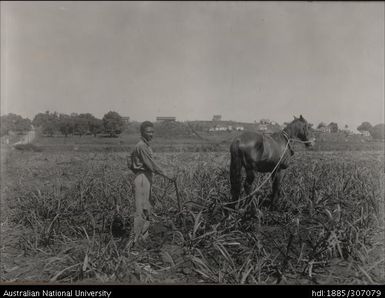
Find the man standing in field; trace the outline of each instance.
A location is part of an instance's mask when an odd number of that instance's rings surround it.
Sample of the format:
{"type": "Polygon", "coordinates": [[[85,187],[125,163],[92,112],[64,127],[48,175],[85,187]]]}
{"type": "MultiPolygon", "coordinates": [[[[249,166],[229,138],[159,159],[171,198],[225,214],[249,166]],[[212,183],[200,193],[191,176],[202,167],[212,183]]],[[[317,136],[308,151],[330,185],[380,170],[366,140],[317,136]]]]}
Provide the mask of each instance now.
{"type": "Polygon", "coordinates": [[[135,207],[136,207],[134,219],[134,244],[137,244],[139,239],[145,241],[149,235],[148,231],[150,224],[150,217],[152,209],[152,205],[150,201],[153,172],[169,179],[161,168],[157,165],[153,159],[153,153],[149,143],[152,140],[154,132],[154,124],[148,121],[145,121],[140,125],[141,139],[136,145],[131,155],[131,169],[136,176],[134,181],[135,191],[135,207]]]}

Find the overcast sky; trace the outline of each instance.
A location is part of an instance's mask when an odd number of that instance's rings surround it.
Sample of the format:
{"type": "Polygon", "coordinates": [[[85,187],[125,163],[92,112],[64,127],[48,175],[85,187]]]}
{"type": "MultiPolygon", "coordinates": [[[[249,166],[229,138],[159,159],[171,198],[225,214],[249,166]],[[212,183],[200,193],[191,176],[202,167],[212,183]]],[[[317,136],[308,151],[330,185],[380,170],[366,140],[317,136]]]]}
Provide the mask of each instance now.
{"type": "Polygon", "coordinates": [[[31,119],[38,113],[48,110],[62,113],[89,112],[100,118],[111,109],[134,120],[154,120],[156,116],[176,116],[178,120],[211,120],[214,114],[221,114],[224,120],[251,121],[267,118],[280,122],[290,121],[293,115],[302,114],[310,122],[317,124],[321,121],[357,126],[363,121],[370,121],[373,125],[384,121],[384,2],[378,2],[131,2],[7,2],[1,1],[1,114],[15,113],[31,119]]]}

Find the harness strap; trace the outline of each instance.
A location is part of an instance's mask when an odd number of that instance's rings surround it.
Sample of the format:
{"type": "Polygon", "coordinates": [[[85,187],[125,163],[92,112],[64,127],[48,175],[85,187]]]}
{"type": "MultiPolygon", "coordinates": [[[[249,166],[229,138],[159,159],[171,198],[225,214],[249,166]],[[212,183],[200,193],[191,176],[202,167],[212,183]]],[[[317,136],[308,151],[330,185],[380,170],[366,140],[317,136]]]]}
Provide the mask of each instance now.
{"type": "Polygon", "coordinates": [[[295,154],[294,153],[294,151],[290,145],[290,141],[294,139],[290,139],[289,136],[286,132],[287,131],[282,130],[282,135],[286,138],[288,147],[290,150],[291,155],[295,154]]]}

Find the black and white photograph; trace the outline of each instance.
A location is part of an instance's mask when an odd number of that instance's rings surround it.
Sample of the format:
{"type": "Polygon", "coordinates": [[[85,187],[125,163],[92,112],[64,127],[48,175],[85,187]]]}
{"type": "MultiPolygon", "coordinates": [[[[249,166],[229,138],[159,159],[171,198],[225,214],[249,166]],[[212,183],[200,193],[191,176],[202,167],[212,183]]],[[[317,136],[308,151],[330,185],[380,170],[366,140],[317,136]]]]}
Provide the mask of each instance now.
{"type": "MultiPolygon", "coordinates": [[[[384,191],[385,187],[384,110],[384,2],[183,1],[1,1],[1,180],[0,281],[2,285],[22,284],[63,285],[225,285],[289,286],[350,285],[377,286],[385,283],[384,191]]],[[[82,297],[82,292],[69,290],[36,295],[32,291],[19,296],[82,297]]],[[[110,297],[109,292],[101,290],[87,296],[110,297]]],[[[333,291],[319,297],[340,297],[333,291]]],[[[375,291],[370,297],[382,297],[383,293],[375,291]]],[[[18,294],[5,291],[3,297],[18,294]]]]}

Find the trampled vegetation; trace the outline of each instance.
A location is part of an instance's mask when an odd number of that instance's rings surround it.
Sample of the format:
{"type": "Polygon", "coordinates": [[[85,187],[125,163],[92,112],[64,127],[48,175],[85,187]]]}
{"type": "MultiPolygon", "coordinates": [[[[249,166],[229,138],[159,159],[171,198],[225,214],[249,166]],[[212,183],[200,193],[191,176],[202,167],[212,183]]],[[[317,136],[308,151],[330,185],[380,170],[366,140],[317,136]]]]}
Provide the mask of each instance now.
{"type": "MultiPolygon", "coordinates": [[[[151,230],[151,242],[139,252],[133,254],[128,241],[131,229],[134,204],[132,183],[133,175],[126,167],[126,152],[25,152],[13,151],[8,165],[6,194],[9,205],[8,220],[22,227],[26,232],[19,236],[19,248],[26,256],[43,255],[46,261],[38,279],[54,282],[77,282],[81,281],[131,283],[221,283],[232,284],[379,283],[384,281],[383,227],[384,205],[384,152],[297,152],[290,168],[286,170],[283,182],[283,192],[278,211],[270,211],[261,204],[270,194],[270,183],[264,185],[253,201],[247,201],[235,212],[228,209],[225,203],[231,201],[228,169],[229,157],[227,153],[158,153],[156,157],[168,172],[178,174],[178,184],[182,207],[179,211],[174,186],[157,176],[153,191],[156,215],[151,230]]],[[[4,279],[24,280],[22,275],[18,277],[6,272],[4,279]]],[[[260,184],[265,176],[259,174],[255,186],[260,184]]]]}

